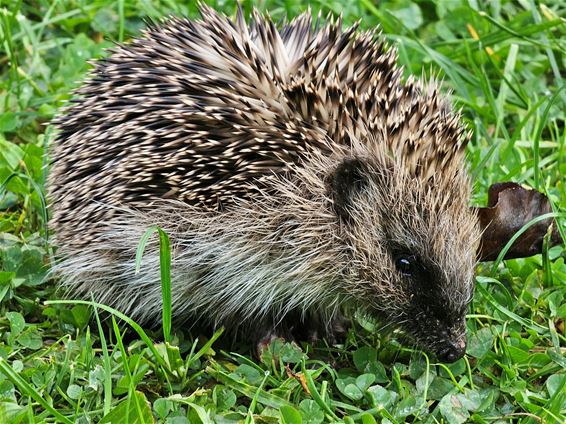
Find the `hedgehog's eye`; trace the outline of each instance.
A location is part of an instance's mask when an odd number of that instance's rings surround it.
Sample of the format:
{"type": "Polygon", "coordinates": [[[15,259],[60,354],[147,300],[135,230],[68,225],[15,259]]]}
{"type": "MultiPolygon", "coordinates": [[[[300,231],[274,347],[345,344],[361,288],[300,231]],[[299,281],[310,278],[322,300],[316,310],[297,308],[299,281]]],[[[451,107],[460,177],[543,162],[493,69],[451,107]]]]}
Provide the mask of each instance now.
{"type": "Polygon", "coordinates": [[[414,275],[416,271],[417,267],[417,261],[415,256],[409,255],[400,255],[395,258],[395,265],[399,272],[405,275],[410,276],[414,275]]]}

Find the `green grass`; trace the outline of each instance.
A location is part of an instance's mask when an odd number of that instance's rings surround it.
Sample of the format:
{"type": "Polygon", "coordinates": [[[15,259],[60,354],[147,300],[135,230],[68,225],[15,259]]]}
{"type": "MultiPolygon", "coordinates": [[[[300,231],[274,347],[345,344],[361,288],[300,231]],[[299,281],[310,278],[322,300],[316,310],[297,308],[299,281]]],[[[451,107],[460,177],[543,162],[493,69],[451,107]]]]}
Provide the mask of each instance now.
{"type": "MultiPolygon", "coordinates": [[[[39,422],[296,423],[316,423],[332,421],[370,423],[437,422],[566,423],[566,252],[563,245],[545,250],[541,256],[479,265],[476,294],[468,315],[469,345],[466,358],[445,366],[378,333],[376,324],[357,319],[345,342],[339,346],[274,344],[261,362],[252,359],[246,346],[226,352],[221,334],[190,334],[178,328],[152,332],[99,304],[95,309],[86,302],[58,302],[52,282],[44,282],[54,248],[46,242],[44,197],[46,150],[52,131],[47,124],[89,70],[88,60],[103,56],[106,47],[137,34],[145,17],[156,18],[169,14],[196,16],[196,4],[171,0],[73,0],[0,1],[0,423],[39,422]]],[[[474,134],[468,153],[474,180],[474,203],[485,204],[490,183],[512,180],[547,193],[556,212],[566,211],[566,115],[566,3],[559,1],[463,1],[453,0],[345,1],[313,1],[312,11],[342,13],[346,24],[359,20],[364,28],[381,25],[385,37],[397,46],[406,74],[440,74],[474,134]]],[[[277,17],[296,15],[307,7],[301,0],[263,0],[257,6],[277,17]]],[[[216,8],[233,15],[235,9],[233,0],[211,1],[216,8]]],[[[246,1],[243,8],[250,12],[253,2],[246,1]]]]}

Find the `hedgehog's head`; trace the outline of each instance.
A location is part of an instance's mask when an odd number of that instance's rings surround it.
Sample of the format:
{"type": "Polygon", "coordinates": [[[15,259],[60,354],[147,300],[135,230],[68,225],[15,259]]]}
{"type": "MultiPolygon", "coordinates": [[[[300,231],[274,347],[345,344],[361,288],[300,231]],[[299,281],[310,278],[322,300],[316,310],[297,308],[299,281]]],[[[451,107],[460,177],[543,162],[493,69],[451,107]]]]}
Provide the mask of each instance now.
{"type": "Polygon", "coordinates": [[[400,159],[377,160],[373,157],[352,156],[343,159],[332,172],[331,195],[350,254],[349,273],[356,280],[354,296],[367,306],[368,310],[409,335],[420,346],[436,354],[441,361],[453,362],[464,354],[466,346],[466,333],[465,316],[474,289],[474,272],[479,235],[477,218],[468,205],[470,186],[462,159],[440,174],[427,173],[426,179],[400,159]]]}

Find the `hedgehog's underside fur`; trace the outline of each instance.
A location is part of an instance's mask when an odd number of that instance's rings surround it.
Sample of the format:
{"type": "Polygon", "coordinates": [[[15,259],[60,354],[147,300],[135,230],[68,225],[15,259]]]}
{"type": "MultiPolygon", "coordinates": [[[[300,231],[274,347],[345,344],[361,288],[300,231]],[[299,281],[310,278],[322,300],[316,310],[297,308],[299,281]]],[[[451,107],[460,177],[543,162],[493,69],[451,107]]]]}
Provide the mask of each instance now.
{"type": "Polygon", "coordinates": [[[463,354],[465,327],[462,320],[471,294],[478,235],[477,220],[468,207],[470,187],[464,164],[465,136],[458,117],[432,81],[428,85],[411,78],[403,82],[395,51],[387,48],[374,32],[359,32],[356,26],[341,30],[341,22],[314,25],[308,12],[279,27],[257,13],[248,25],[239,11],[235,22],[203,6],[201,22],[174,18],[146,30],[143,36],[113,50],[110,57],[97,63],[92,75],[57,122],[58,136],[53,149],[49,186],[52,215],[51,224],[61,260],[54,270],[71,293],[112,305],[141,321],[156,322],[161,318],[158,249],[148,247],[140,274],[134,274],[135,251],[142,233],[153,224],[165,229],[172,239],[173,313],[179,322],[198,318],[234,329],[245,327],[271,329],[274,335],[289,328],[286,317],[293,316],[295,328],[312,319],[328,324],[342,305],[351,304],[402,328],[422,346],[449,360],[463,354]]]}

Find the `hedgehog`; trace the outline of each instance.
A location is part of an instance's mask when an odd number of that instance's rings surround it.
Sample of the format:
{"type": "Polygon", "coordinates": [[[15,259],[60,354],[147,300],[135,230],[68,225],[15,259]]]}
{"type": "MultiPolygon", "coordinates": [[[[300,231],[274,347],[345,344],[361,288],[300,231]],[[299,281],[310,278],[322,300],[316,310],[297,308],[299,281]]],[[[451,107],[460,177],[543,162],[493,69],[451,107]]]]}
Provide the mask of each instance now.
{"type": "Polygon", "coordinates": [[[232,19],[202,4],[198,21],[171,16],[158,23],[151,22],[139,37],[111,49],[107,58],[99,60],[72,100],[55,120],[57,134],[51,149],[51,166],[48,182],[52,229],[58,260],[53,270],[61,287],[71,296],[93,299],[116,308],[145,325],[160,323],[162,307],[158,245],[147,247],[140,273],[135,271],[135,254],[141,237],[150,226],[160,227],[171,237],[173,318],[179,327],[201,322],[216,328],[222,326],[245,341],[259,345],[280,336],[287,339],[324,337],[331,340],[344,325],[344,311],[356,310],[395,330],[416,346],[449,363],[463,356],[466,348],[466,312],[474,290],[474,274],[480,231],[476,214],[469,207],[471,184],[464,157],[470,133],[435,79],[404,77],[394,48],[387,44],[377,30],[361,31],[358,23],[344,29],[341,18],[314,19],[309,11],[293,19],[276,24],[270,17],[254,10],[247,22],[240,7],[232,19]]]}

